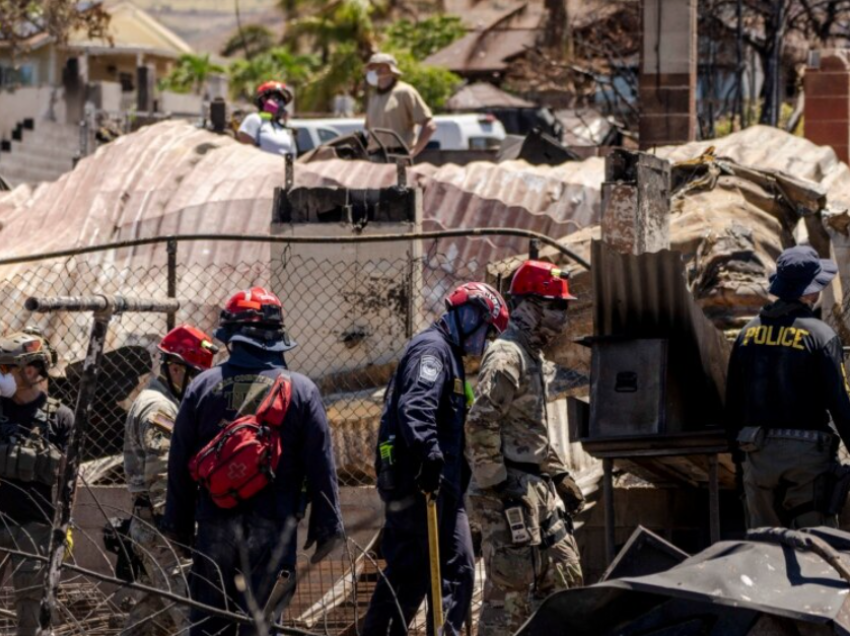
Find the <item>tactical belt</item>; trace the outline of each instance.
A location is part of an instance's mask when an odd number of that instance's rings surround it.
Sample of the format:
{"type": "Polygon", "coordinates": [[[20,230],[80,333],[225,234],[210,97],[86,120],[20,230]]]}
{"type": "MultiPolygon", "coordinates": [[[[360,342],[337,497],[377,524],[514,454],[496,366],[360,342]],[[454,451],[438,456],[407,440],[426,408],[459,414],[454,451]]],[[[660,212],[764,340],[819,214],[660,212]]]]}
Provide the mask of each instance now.
{"type": "Polygon", "coordinates": [[[766,438],[779,439],[787,439],[801,441],[805,441],[827,445],[832,443],[833,439],[833,435],[822,431],[799,429],[767,429],[766,434],[766,438]]]}
{"type": "Polygon", "coordinates": [[[543,473],[539,465],[530,463],[518,462],[505,458],[503,460],[506,467],[540,477],[544,477],[548,476],[543,473]]]}

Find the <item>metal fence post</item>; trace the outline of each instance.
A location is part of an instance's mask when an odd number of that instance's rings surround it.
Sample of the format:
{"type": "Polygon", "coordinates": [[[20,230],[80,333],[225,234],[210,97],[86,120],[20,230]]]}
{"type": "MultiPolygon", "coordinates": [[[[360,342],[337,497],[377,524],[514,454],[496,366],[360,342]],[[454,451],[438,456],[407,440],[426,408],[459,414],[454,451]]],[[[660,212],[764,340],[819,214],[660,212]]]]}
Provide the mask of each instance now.
{"type": "MultiPolygon", "coordinates": [[[[167,243],[167,298],[176,298],[177,289],[177,277],[176,273],[177,261],[177,253],[178,241],[170,237],[167,243]]],[[[176,327],[176,315],[174,311],[167,314],[167,330],[170,331],[176,327]]]]}
{"type": "Polygon", "coordinates": [[[85,441],[89,409],[93,399],[109,323],[114,312],[110,307],[105,310],[95,313],[90,339],[80,382],[80,387],[75,409],[75,424],[71,430],[66,456],[59,478],[56,509],[48,552],[49,558],[39,616],[40,634],[51,634],[51,620],[57,601],[57,596],[61,575],[61,565],[64,559],[66,535],[70,526],[71,512],[76,491],[77,479],[81,455],[85,441]]]}
{"type": "Polygon", "coordinates": [[[532,238],[529,243],[529,259],[534,260],[538,260],[540,251],[540,242],[537,238],[532,238]]]}
{"type": "Polygon", "coordinates": [[[174,311],[176,302],[141,299],[127,299],[123,297],[93,296],[84,297],[29,298],[25,305],[27,310],[42,313],[57,311],[92,311],[94,320],[82,373],[74,414],[74,424],[71,429],[64,461],[59,470],[56,506],[47,556],[47,568],[44,579],[39,618],[39,635],[52,634],[51,624],[56,604],[66,546],[66,537],[70,526],[72,510],[76,494],[80,463],[89,425],[89,414],[95,395],[109,324],[114,314],[126,311],[151,312],[174,311]]]}

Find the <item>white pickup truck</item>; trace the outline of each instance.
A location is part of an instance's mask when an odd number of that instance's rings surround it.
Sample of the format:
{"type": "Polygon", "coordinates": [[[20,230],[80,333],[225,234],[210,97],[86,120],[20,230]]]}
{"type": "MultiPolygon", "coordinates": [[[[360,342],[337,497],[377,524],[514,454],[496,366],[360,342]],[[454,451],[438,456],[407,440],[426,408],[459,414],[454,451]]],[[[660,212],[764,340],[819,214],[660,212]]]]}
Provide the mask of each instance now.
{"type": "MultiPolygon", "coordinates": [[[[498,148],[507,135],[502,123],[490,115],[474,114],[463,114],[459,115],[441,115],[433,117],[438,128],[428,144],[428,150],[485,150],[498,148]]],[[[364,120],[356,118],[346,119],[291,119],[287,125],[296,130],[299,154],[303,154],[337,137],[364,130],[364,120]]]]}

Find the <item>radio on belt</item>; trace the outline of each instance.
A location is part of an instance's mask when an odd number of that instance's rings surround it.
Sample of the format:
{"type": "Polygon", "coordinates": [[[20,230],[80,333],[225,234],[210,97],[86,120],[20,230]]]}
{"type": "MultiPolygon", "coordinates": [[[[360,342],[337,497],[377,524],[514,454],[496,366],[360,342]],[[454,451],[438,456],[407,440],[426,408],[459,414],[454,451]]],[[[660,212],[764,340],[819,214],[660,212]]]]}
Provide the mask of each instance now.
{"type": "Polygon", "coordinates": [[[504,511],[511,533],[513,544],[523,544],[527,543],[532,539],[526,525],[524,512],[521,504],[516,506],[506,507],[504,511]]]}

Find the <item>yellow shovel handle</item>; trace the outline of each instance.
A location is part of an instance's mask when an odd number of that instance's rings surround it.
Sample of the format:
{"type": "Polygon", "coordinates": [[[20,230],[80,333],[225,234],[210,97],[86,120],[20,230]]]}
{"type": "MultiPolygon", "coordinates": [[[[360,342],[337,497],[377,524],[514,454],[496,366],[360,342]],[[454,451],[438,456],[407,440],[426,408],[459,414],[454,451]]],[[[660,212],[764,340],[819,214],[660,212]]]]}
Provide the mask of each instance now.
{"type": "Polygon", "coordinates": [[[428,531],[432,600],[432,612],[435,636],[441,635],[444,622],[443,614],[439,546],[438,523],[436,500],[431,495],[427,495],[427,511],[428,531]]]}

